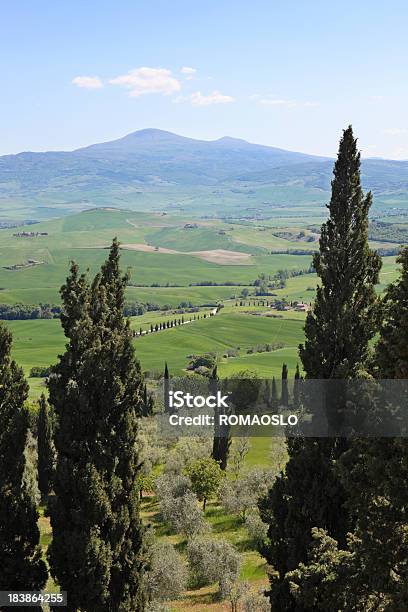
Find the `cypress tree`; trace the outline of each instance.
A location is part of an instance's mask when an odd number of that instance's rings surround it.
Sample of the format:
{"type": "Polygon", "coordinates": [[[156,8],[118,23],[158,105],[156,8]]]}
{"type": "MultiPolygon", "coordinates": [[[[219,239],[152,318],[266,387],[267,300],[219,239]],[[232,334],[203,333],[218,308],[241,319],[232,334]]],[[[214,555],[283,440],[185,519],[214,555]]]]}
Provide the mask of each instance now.
{"type": "Polygon", "coordinates": [[[274,376],[272,379],[271,398],[271,405],[274,407],[276,407],[278,403],[278,394],[276,380],[274,376]]]}
{"type": "Polygon", "coordinates": [[[43,393],[39,401],[39,409],[37,425],[38,435],[37,433],[38,443],[38,485],[43,499],[47,499],[52,487],[55,462],[55,451],[53,443],[53,427],[48,403],[43,393]]]}
{"type": "Polygon", "coordinates": [[[148,399],[147,410],[147,416],[152,416],[154,413],[154,399],[152,395],[153,394],[150,394],[148,399]]]}
{"type": "Polygon", "coordinates": [[[300,403],[300,377],[299,364],[297,364],[294,378],[293,397],[293,403],[296,408],[299,407],[300,403]]]}
{"type": "Polygon", "coordinates": [[[266,406],[269,407],[271,406],[271,387],[270,382],[269,380],[265,380],[264,383],[264,401],[266,406]]]}
{"type": "Polygon", "coordinates": [[[29,429],[29,416],[24,404],[28,395],[28,386],[22,371],[10,357],[12,339],[10,333],[2,323],[0,323],[0,590],[41,590],[45,585],[47,578],[46,566],[41,557],[41,550],[39,544],[40,533],[37,525],[38,515],[35,503],[25,478],[26,464],[25,451],[29,429]]]}
{"type": "Polygon", "coordinates": [[[147,416],[148,414],[148,399],[147,388],[146,384],[144,384],[143,389],[143,416],[147,416]]]}
{"type": "Polygon", "coordinates": [[[281,399],[280,401],[281,405],[287,407],[289,403],[288,384],[288,369],[286,364],[283,364],[282,368],[281,381],[282,386],[281,391],[281,399]]]}
{"type": "MultiPolygon", "coordinates": [[[[229,453],[231,442],[230,425],[219,425],[219,417],[224,409],[216,407],[214,411],[214,422],[215,420],[213,441],[212,458],[220,464],[221,469],[225,471],[227,467],[229,453]]],[[[217,366],[215,366],[212,371],[210,379],[210,391],[212,395],[216,395],[218,388],[218,381],[217,366]]]]}
{"type": "Polygon", "coordinates": [[[121,276],[119,265],[119,244],[115,238],[108,259],[90,286],[85,275],[79,275],[77,264],[72,264],[70,275],[61,290],[63,309],[61,321],[68,342],[49,380],[50,401],[58,420],[55,442],[58,455],[54,487],[55,499],[50,509],[53,538],[49,551],[51,571],[61,588],[69,592],[71,610],[89,612],[131,612],[144,609],[143,579],[143,533],[139,512],[138,486],[139,464],[136,445],[137,421],[143,411],[143,384],[140,365],[135,355],[129,323],[123,316],[124,294],[128,276],[121,276]]]}
{"type": "MultiPolygon", "coordinates": [[[[374,336],[376,324],[376,299],[374,286],[377,282],[381,264],[379,256],[368,248],[368,213],[372,200],[370,192],[364,197],[360,182],[360,156],[351,126],[344,131],[340,142],[338,157],[335,164],[328,220],[322,226],[319,252],[314,256],[313,265],[322,282],[317,289],[314,307],[307,315],[305,327],[306,342],[300,348],[300,354],[307,379],[341,379],[355,377],[366,368],[369,356],[369,342],[374,336]]],[[[311,610],[305,603],[294,602],[286,574],[297,567],[299,563],[306,563],[312,538],[311,531],[313,527],[321,527],[341,544],[345,546],[346,533],[351,527],[349,513],[345,507],[346,495],[336,467],[339,458],[347,448],[346,440],[336,437],[324,439],[307,438],[288,440],[289,459],[285,473],[272,488],[261,504],[262,519],[269,524],[270,545],[263,552],[275,571],[271,575],[271,601],[273,609],[290,610],[311,610]]],[[[338,425],[339,407],[328,406],[327,416],[330,426],[338,425]]]]}
{"type": "MultiPolygon", "coordinates": [[[[407,559],[408,541],[407,527],[408,521],[408,493],[406,485],[408,470],[408,442],[406,438],[390,438],[358,439],[342,461],[344,480],[350,492],[350,505],[356,516],[356,527],[353,550],[356,560],[357,572],[354,567],[353,587],[363,598],[366,593],[379,597],[380,605],[394,610],[405,609],[408,604],[406,586],[408,582],[408,563],[407,559]]],[[[380,327],[380,336],[375,349],[374,359],[376,376],[381,379],[408,379],[408,249],[407,246],[396,260],[401,266],[400,278],[387,288],[383,301],[383,320],[380,327]]],[[[407,387],[402,385],[397,392],[406,403],[407,387]]]]}
{"type": "MultiPolygon", "coordinates": [[[[340,460],[340,468],[348,495],[348,504],[356,519],[354,532],[348,538],[347,547],[339,548],[338,543],[327,536],[327,531],[316,532],[317,541],[311,550],[307,564],[302,564],[289,577],[296,586],[297,600],[307,600],[319,609],[372,610],[407,610],[408,562],[407,558],[408,540],[407,528],[408,520],[408,491],[406,485],[408,469],[408,446],[406,438],[372,437],[356,439],[349,450],[343,454],[340,460]]],[[[398,281],[388,287],[383,302],[384,319],[380,327],[380,337],[375,349],[374,370],[379,379],[408,379],[408,360],[407,356],[408,338],[408,247],[397,258],[402,265],[402,272],[398,281]]],[[[402,384],[398,389],[398,395],[404,401],[406,393],[402,384]]]]}
{"type": "Polygon", "coordinates": [[[164,381],[164,411],[165,413],[169,413],[171,412],[170,408],[169,397],[169,372],[167,362],[165,362],[164,375],[163,377],[164,381]]]}
{"type": "Polygon", "coordinates": [[[384,317],[380,332],[380,338],[377,344],[375,358],[379,376],[386,379],[408,379],[408,260],[408,248],[407,246],[396,260],[402,266],[400,278],[388,287],[383,300],[383,313],[384,317]]]}

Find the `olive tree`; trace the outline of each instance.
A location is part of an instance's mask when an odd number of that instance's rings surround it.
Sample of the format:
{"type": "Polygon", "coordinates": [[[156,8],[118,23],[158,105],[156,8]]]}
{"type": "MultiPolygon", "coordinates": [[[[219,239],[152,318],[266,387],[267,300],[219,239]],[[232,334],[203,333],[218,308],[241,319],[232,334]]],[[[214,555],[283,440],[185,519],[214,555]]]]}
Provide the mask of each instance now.
{"type": "Polygon", "coordinates": [[[192,583],[197,586],[202,586],[218,582],[220,596],[224,598],[227,594],[230,586],[238,577],[241,565],[241,556],[234,546],[224,540],[216,540],[206,537],[192,538],[187,545],[187,555],[192,583]]]}
{"type": "Polygon", "coordinates": [[[160,601],[174,599],[178,598],[182,592],[186,589],[188,573],[187,568],[181,556],[176,550],[172,544],[167,542],[161,542],[153,545],[149,551],[148,568],[145,577],[146,590],[149,600],[156,600],[160,601]]]}
{"type": "Polygon", "coordinates": [[[164,474],[156,480],[156,490],[160,512],[165,522],[169,524],[176,533],[179,533],[189,538],[204,532],[209,528],[204,518],[203,510],[199,507],[197,497],[191,489],[191,482],[187,477],[182,475],[164,474]]]}

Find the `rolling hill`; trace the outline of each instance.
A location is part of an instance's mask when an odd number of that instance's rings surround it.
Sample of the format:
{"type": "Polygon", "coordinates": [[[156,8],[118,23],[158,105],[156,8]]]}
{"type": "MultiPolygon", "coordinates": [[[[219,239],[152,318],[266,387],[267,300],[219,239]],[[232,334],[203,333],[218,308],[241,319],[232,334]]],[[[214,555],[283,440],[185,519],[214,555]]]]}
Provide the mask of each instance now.
{"type": "MultiPolygon", "coordinates": [[[[272,206],[308,206],[321,211],[328,197],[334,160],[251,143],[238,139],[226,137],[213,141],[196,140],[156,129],[145,129],[130,134],[117,140],[93,145],[70,152],[28,152],[0,157],[0,219],[45,219],[68,214],[96,206],[126,207],[135,210],[189,210],[190,214],[201,216],[230,216],[238,211],[240,217],[260,215],[266,216],[272,206]]],[[[408,162],[377,159],[363,160],[362,174],[364,186],[373,190],[380,207],[406,213],[408,202],[408,162]]]]}

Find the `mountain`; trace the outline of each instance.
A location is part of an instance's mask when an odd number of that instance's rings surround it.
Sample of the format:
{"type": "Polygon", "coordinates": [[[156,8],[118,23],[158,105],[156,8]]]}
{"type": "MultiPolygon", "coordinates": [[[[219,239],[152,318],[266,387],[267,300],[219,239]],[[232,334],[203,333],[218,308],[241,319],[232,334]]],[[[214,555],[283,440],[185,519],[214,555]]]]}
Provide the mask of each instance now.
{"type": "Polygon", "coordinates": [[[266,171],[276,167],[308,161],[316,161],[320,159],[306,154],[291,152],[276,148],[251,144],[243,140],[227,138],[211,141],[195,140],[160,130],[144,129],[130,134],[117,140],[93,145],[70,152],[23,153],[0,157],[0,192],[5,193],[21,190],[25,192],[54,188],[76,179],[85,184],[92,180],[128,184],[131,180],[143,183],[167,182],[171,184],[206,185],[215,184],[232,176],[247,171],[251,172],[266,171]]]}
{"type": "MultiPolygon", "coordinates": [[[[13,210],[34,218],[56,216],[92,206],[107,205],[135,207],[139,210],[172,206],[188,201],[191,207],[212,206],[216,215],[224,205],[240,205],[246,199],[256,202],[264,201],[266,191],[270,202],[291,201],[295,205],[301,191],[303,201],[326,201],[332,173],[333,160],[326,158],[250,143],[244,140],[228,137],[212,141],[196,140],[157,129],[145,129],[134,132],[114,141],[96,144],[69,152],[22,153],[0,157],[0,217],[13,216],[13,210]]],[[[363,178],[365,186],[372,189],[381,196],[395,196],[398,202],[408,194],[408,163],[377,159],[363,161],[363,178]]]]}

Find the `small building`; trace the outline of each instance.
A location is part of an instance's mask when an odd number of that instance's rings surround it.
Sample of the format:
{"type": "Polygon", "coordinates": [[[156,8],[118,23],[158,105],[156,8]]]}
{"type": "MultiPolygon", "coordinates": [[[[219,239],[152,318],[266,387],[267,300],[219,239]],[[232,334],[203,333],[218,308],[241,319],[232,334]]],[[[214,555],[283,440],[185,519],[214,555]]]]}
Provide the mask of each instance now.
{"type": "Polygon", "coordinates": [[[308,311],[309,308],[307,304],[302,302],[298,302],[295,306],[295,310],[300,312],[304,312],[308,311]]]}

